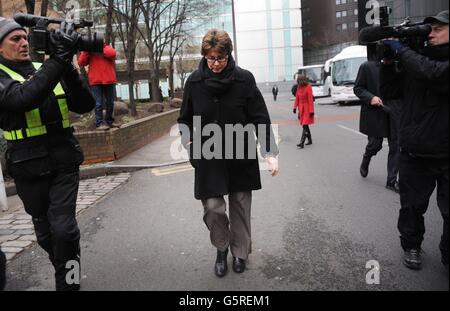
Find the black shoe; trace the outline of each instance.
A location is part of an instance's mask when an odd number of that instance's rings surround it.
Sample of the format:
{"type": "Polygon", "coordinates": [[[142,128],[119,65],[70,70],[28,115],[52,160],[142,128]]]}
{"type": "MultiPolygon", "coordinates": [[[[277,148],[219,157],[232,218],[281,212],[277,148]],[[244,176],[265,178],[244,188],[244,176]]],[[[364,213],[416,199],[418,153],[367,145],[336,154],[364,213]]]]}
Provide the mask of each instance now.
{"type": "Polygon", "coordinates": [[[421,262],[422,264],[421,255],[422,251],[419,249],[409,249],[411,250],[406,250],[404,253],[404,260],[403,262],[405,266],[411,269],[416,270],[420,270],[421,268],[421,262]]]}
{"type": "Polygon", "coordinates": [[[308,133],[307,136],[307,143],[304,145],[312,145],[312,140],[311,133],[308,133]]]}
{"type": "Polygon", "coordinates": [[[386,188],[395,192],[398,193],[400,192],[399,185],[400,184],[396,181],[392,183],[387,183],[386,186],[386,188]]]}
{"type": "Polygon", "coordinates": [[[298,148],[303,149],[304,147],[305,142],[306,138],[306,133],[303,132],[301,138],[299,145],[298,143],[297,146],[298,148]]]}
{"type": "Polygon", "coordinates": [[[245,260],[233,256],[233,271],[237,273],[241,273],[244,272],[246,267],[245,260]]]}
{"type": "Polygon", "coordinates": [[[218,250],[217,251],[217,256],[215,264],[214,269],[216,276],[221,277],[225,276],[227,272],[228,267],[227,264],[227,259],[228,249],[222,252],[218,250]]]}
{"type": "Polygon", "coordinates": [[[365,156],[364,154],[363,159],[360,168],[360,173],[362,177],[366,178],[368,175],[369,166],[371,158],[372,157],[365,156]]]}

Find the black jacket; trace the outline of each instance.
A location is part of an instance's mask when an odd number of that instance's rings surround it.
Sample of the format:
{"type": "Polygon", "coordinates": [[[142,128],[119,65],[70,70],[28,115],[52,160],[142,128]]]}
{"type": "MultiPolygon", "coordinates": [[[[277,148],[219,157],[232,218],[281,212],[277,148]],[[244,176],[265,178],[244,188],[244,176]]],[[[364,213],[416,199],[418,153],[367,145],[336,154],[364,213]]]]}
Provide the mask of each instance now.
{"type": "Polygon", "coordinates": [[[52,59],[45,61],[37,72],[31,62],[11,62],[0,57],[0,63],[20,74],[27,80],[23,83],[13,80],[8,74],[0,69],[0,128],[7,131],[15,129],[26,128],[25,112],[39,107],[42,124],[54,129],[47,134],[14,141],[9,141],[5,157],[7,162],[7,171],[14,179],[31,179],[48,174],[53,170],[77,167],[83,160],[83,155],[78,143],[73,134],[73,129],[63,129],[53,125],[61,125],[62,116],[53,91],[57,83],[61,82],[66,95],[69,110],[80,114],[91,111],[95,106],[95,100],[87,86],[81,79],[75,69],[52,59]]]}
{"type": "MultiPolygon", "coordinates": [[[[183,145],[187,145],[188,141],[195,141],[190,146],[190,150],[199,139],[194,139],[193,127],[194,123],[194,117],[201,117],[201,131],[206,126],[216,125],[225,133],[225,125],[258,125],[265,125],[265,139],[261,139],[263,133],[257,133],[261,147],[262,156],[268,153],[276,155],[278,150],[270,127],[271,123],[268,111],[261,93],[257,87],[254,77],[250,72],[234,66],[234,62],[231,58],[227,67],[229,83],[227,89],[221,94],[217,94],[207,86],[207,77],[208,69],[204,60],[202,60],[197,71],[190,75],[185,85],[183,101],[178,122],[190,129],[189,133],[182,133],[183,145]]],[[[234,153],[232,157],[225,157],[225,134],[222,138],[222,158],[205,159],[202,154],[201,159],[192,159],[193,154],[191,152],[191,162],[195,169],[195,198],[204,199],[242,191],[256,190],[261,188],[259,164],[258,159],[251,156],[251,152],[255,150],[256,143],[253,135],[245,135],[243,140],[235,137],[232,142],[234,152],[237,144],[243,142],[247,149],[242,160],[234,153]]],[[[214,135],[201,137],[202,146],[214,135]]],[[[198,135],[202,135],[199,130],[198,135]]]]}
{"type": "Polygon", "coordinates": [[[376,137],[380,138],[389,136],[389,115],[379,107],[372,106],[370,103],[373,97],[377,96],[381,98],[379,86],[380,64],[377,62],[369,61],[364,63],[360,66],[354,89],[355,94],[361,101],[360,124],[360,132],[369,136],[370,137],[376,137]]]}
{"type": "Polygon", "coordinates": [[[383,65],[381,72],[381,92],[384,97],[402,99],[402,111],[400,125],[400,144],[401,150],[417,157],[434,158],[448,158],[449,148],[449,64],[448,45],[428,48],[421,54],[407,47],[402,48],[400,52],[400,71],[393,65],[383,65]]]}

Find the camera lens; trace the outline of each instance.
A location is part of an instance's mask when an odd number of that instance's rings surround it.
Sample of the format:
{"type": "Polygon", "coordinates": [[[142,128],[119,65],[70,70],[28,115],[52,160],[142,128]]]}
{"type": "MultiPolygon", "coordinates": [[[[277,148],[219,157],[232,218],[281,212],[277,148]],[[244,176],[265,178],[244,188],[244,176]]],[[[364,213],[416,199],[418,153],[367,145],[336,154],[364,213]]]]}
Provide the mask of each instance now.
{"type": "Polygon", "coordinates": [[[80,51],[85,51],[95,53],[102,53],[103,51],[103,45],[104,39],[103,34],[99,33],[94,33],[91,35],[83,35],[79,37],[78,46],[80,51]]]}

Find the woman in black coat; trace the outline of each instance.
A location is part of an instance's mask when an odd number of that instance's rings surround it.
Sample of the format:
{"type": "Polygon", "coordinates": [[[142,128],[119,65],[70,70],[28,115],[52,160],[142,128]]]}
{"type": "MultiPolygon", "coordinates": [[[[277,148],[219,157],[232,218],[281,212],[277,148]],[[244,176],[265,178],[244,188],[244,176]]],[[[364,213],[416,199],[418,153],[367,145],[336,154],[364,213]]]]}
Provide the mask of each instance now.
{"type": "Polygon", "coordinates": [[[191,164],[195,169],[195,198],[202,201],[204,208],[204,221],[210,231],[211,242],[217,249],[215,268],[216,275],[220,277],[227,273],[227,256],[229,247],[233,256],[233,270],[238,273],[245,271],[245,263],[251,250],[250,212],[251,202],[251,191],[261,189],[260,172],[256,148],[255,131],[261,146],[261,155],[265,158],[273,177],[278,173],[278,163],[276,158],[278,151],[271,128],[271,123],[267,108],[253,76],[250,72],[236,66],[231,54],[233,48],[231,39],[225,31],[212,29],[204,36],[202,44],[202,59],[197,70],[191,74],[185,85],[183,101],[178,121],[182,135],[182,143],[189,152],[191,164]],[[224,195],[229,195],[229,219],[226,213],[224,195]]]}

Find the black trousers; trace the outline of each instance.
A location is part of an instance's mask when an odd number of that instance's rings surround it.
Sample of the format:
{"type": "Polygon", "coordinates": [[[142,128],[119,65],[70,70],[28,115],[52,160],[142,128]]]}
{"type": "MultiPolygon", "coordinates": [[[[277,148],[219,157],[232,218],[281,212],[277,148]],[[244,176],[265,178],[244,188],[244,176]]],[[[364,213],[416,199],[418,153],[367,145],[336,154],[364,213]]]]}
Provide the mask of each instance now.
{"type": "Polygon", "coordinates": [[[304,134],[306,135],[311,134],[309,125],[302,125],[303,131],[302,130],[302,135],[304,134]]]}
{"type": "MultiPolygon", "coordinates": [[[[390,109],[389,118],[389,125],[390,125],[388,141],[389,145],[388,161],[387,166],[387,171],[388,175],[387,179],[387,183],[392,184],[397,180],[397,176],[399,172],[400,146],[399,148],[399,131],[400,125],[401,103],[396,101],[390,101],[389,104],[390,109]]],[[[368,143],[365,151],[365,155],[371,157],[375,156],[383,147],[383,138],[379,137],[372,137],[368,136],[368,143]]]]}
{"type": "MultiPolygon", "coordinates": [[[[387,171],[388,175],[387,179],[387,183],[392,183],[396,181],[399,170],[399,160],[400,150],[398,142],[398,139],[392,139],[390,136],[388,139],[389,146],[389,150],[387,166],[387,171]]],[[[368,143],[365,150],[365,156],[372,157],[376,155],[383,147],[383,138],[375,137],[368,137],[368,143]]]]}
{"type": "Polygon", "coordinates": [[[449,233],[448,229],[449,211],[449,159],[442,160],[419,158],[415,158],[405,153],[401,153],[400,166],[400,192],[401,208],[398,221],[398,228],[400,232],[401,245],[403,249],[420,249],[425,231],[424,219],[424,215],[427,210],[429,202],[429,199],[437,186],[437,203],[443,219],[443,234],[441,238],[440,247],[443,262],[448,263],[449,251],[449,233]]]}
{"type": "Polygon", "coordinates": [[[55,269],[56,290],[75,290],[79,289],[79,280],[73,280],[73,269],[78,266],[72,264],[77,262],[79,269],[80,255],[80,233],[76,219],[76,203],[79,181],[79,169],[73,169],[73,170],[55,173],[48,176],[33,180],[15,180],[17,192],[24,204],[26,212],[31,215],[34,226],[38,244],[49,254],[49,257],[55,269]],[[68,274],[71,281],[67,282],[66,278],[68,274]]]}

